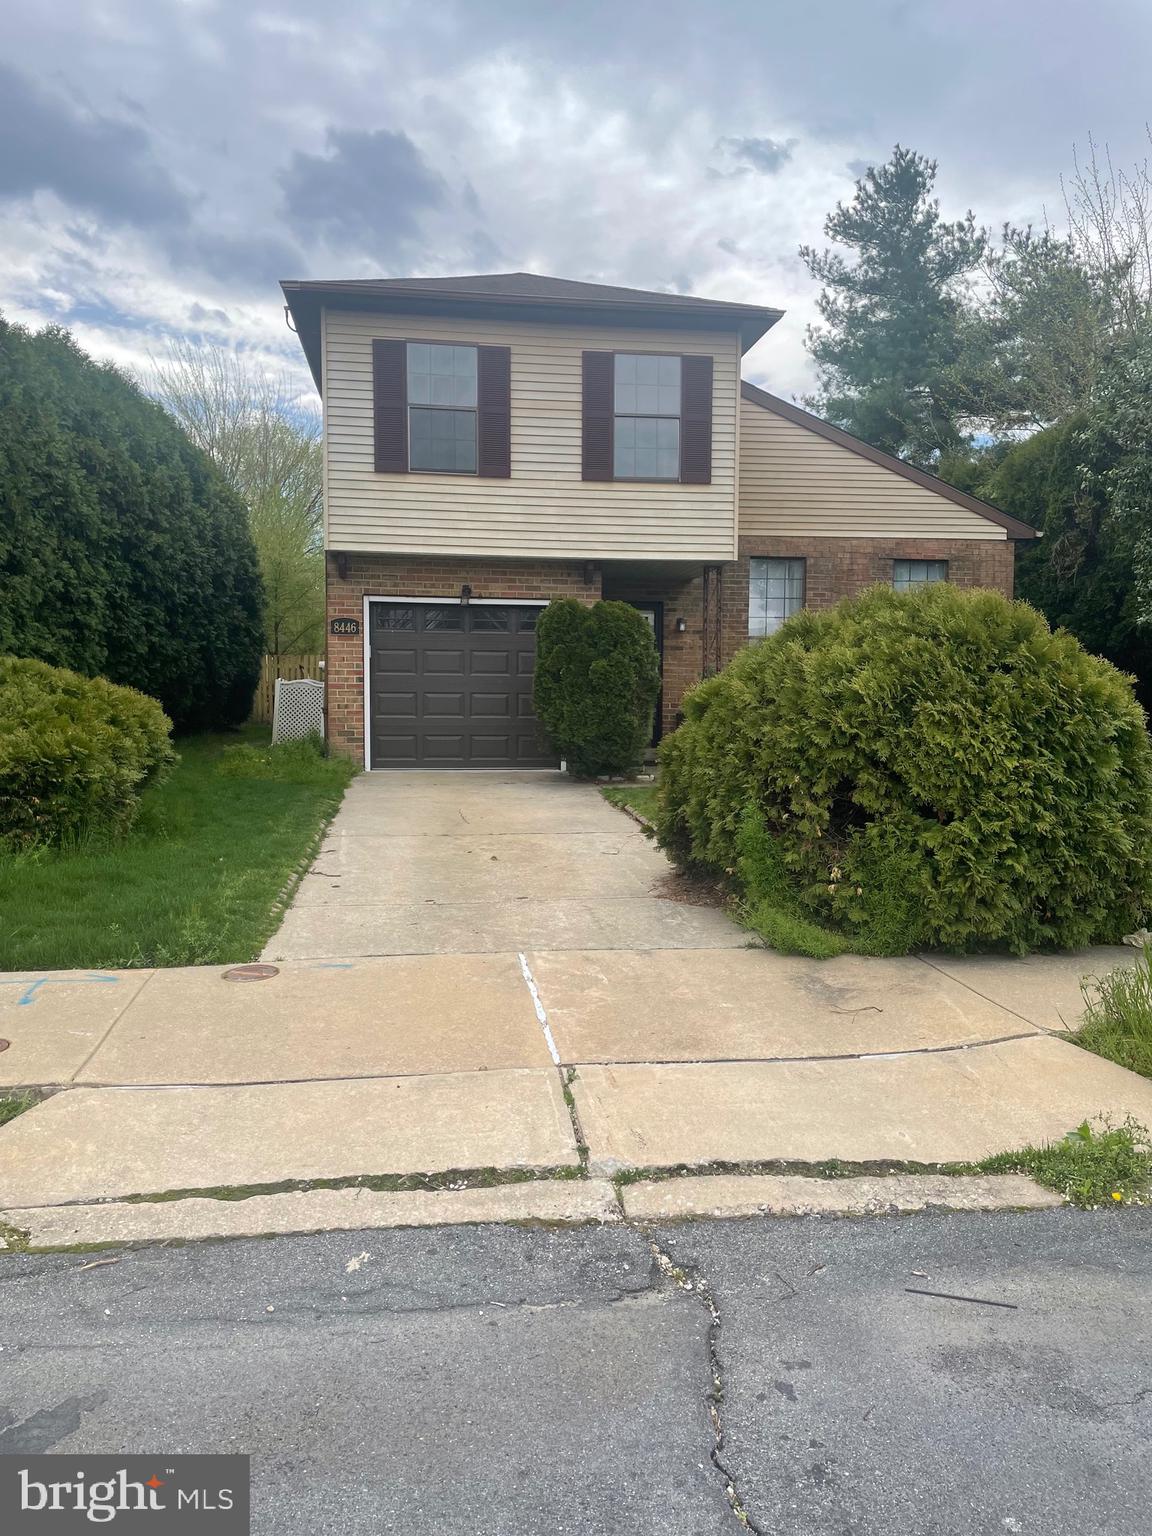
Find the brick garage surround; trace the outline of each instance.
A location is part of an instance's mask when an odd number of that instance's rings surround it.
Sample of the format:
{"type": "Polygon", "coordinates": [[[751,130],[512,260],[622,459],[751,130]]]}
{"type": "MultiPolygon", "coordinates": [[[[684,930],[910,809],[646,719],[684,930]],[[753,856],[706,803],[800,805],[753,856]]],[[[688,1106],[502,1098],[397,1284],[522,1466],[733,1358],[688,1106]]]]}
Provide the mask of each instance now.
{"type": "Polygon", "coordinates": [[[363,762],[364,748],[364,635],[336,636],[330,633],[333,618],[352,618],[362,622],[364,597],[459,597],[461,585],[468,584],[474,597],[515,600],[546,600],[567,595],[592,604],[601,596],[600,568],[581,561],[517,560],[408,555],[384,555],[328,552],[326,563],[327,652],[326,657],[327,732],[330,749],[363,762]]]}
{"type": "Polygon", "coordinates": [[[749,561],[754,557],[805,559],[805,607],[826,609],[876,583],[891,584],[895,559],[947,560],[949,581],[956,586],[989,588],[1013,596],[1015,544],[1012,540],[975,540],[860,538],[770,538],[751,536],[739,540],[740,561],[723,567],[723,659],[726,663],[748,640],[749,561]]]}
{"type": "MultiPolygon", "coordinates": [[[[654,572],[638,580],[635,571],[614,575],[612,565],[588,567],[585,562],[329,553],[326,564],[327,617],[362,619],[364,596],[457,597],[462,584],[469,583],[475,597],[545,600],[568,595],[589,603],[606,597],[663,603],[663,728],[673,729],[684,694],[702,677],[704,649],[704,576],[654,572]],[[674,628],[679,617],[687,622],[684,634],[674,628]]],[[[806,563],[806,607],[827,608],[877,582],[890,584],[894,559],[948,560],[950,581],[959,586],[991,588],[1012,596],[1015,546],[1011,540],[972,540],[845,538],[768,538],[752,536],[740,539],[740,559],[721,567],[722,661],[727,662],[747,641],[749,561],[754,556],[804,558],[806,563]]],[[[363,637],[327,635],[328,739],[333,750],[362,761],[364,749],[364,690],[363,637]]]]}

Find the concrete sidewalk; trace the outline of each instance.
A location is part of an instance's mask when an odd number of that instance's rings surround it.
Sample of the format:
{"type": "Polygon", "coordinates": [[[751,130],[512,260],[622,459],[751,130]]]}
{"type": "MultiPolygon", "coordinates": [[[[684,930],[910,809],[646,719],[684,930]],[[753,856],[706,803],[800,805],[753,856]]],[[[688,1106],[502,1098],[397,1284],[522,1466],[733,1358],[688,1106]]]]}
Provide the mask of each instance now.
{"type": "Polygon", "coordinates": [[[584,1144],[591,1170],[770,1160],[963,1160],[1064,1134],[1086,1117],[1129,1114],[1152,1124],[1152,1084],[1052,1036],[1045,1025],[1075,1018],[1079,974],[1132,958],[1129,951],[1097,951],[1028,965],[1026,986],[1010,962],[930,963],[916,959],[807,961],[757,949],[401,956],[341,962],[287,962],[266,980],[238,983],[216,968],[4,977],[0,990],[0,1076],[5,1083],[65,1088],[0,1130],[0,1207],[7,1210],[169,1191],[492,1168],[546,1173],[576,1168],[584,1144]]]}
{"type": "Polygon", "coordinates": [[[43,1207],[173,1191],[419,1175],[441,1180],[485,1170],[530,1175],[693,1164],[840,1159],[933,1162],[969,1159],[1064,1134],[1087,1117],[1130,1114],[1152,1125],[1152,1084],[1053,1036],[1079,1018],[1081,977],[1133,961],[1132,950],[1106,949],[1029,960],[923,957],[811,961],[756,948],[723,911],[684,899],[692,894],[638,827],[592,789],[551,773],[383,775],[356,781],[268,954],[263,980],[233,980],[227,968],[0,975],[0,1085],[62,1089],[0,1130],[0,1209],[43,1207]]]}

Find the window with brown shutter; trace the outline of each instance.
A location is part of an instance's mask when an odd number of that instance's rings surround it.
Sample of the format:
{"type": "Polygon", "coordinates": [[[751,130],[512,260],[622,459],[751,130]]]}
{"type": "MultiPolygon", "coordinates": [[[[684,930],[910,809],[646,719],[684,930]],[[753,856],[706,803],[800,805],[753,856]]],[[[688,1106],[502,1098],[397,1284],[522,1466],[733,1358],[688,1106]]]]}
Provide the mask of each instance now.
{"type": "Polygon", "coordinates": [[[711,482],[713,381],[713,360],[710,356],[639,353],[584,352],[583,357],[583,479],[588,480],[643,481],[706,484],[711,482]]]}
{"type": "Polygon", "coordinates": [[[607,352],[585,351],[582,355],[582,479],[592,481],[610,481],[614,478],[613,463],[613,436],[614,414],[613,393],[614,355],[607,352]]]}
{"type": "Polygon", "coordinates": [[[479,346],[477,350],[478,411],[477,416],[477,472],[480,477],[507,478],[511,473],[511,379],[510,348],[506,346],[479,346]]]}
{"type": "Polygon", "coordinates": [[[406,345],[403,341],[377,339],[372,344],[373,375],[374,465],[376,472],[405,473],[408,469],[407,389],[406,345]]]}
{"type": "Polygon", "coordinates": [[[711,484],[713,397],[713,358],[706,355],[686,355],[681,358],[681,482],[691,484],[711,484]]]}

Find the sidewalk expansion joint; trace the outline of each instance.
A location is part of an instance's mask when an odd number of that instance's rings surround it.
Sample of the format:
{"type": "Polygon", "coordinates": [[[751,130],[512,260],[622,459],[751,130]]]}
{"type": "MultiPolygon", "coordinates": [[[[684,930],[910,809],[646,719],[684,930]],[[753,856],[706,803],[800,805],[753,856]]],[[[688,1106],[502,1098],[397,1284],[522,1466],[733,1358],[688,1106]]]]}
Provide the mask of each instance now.
{"type": "Polygon", "coordinates": [[[948,980],[953,981],[984,1001],[1020,1019],[1035,1031],[1056,1038],[1061,1038],[1070,1026],[1065,1022],[1065,1029],[1055,1030],[1045,1025],[1037,1023],[1007,1004],[989,996],[960,977],[954,975],[921,953],[912,956],[948,980]]]}

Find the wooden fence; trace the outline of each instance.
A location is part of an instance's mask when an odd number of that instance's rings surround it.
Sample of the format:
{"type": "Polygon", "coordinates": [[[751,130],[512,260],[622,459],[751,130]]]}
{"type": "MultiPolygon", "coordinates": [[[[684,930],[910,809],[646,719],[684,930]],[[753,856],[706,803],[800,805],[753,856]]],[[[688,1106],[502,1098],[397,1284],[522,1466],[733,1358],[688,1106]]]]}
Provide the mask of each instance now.
{"type": "Polygon", "coordinates": [[[266,655],[262,659],[260,678],[253,700],[252,710],[249,718],[252,723],[272,724],[275,682],[277,678],[290,679],[312,678],[321,680],[324,675],[323,665],[324,657],[320,654],[285,654],[280,656],[266,655]]]}

